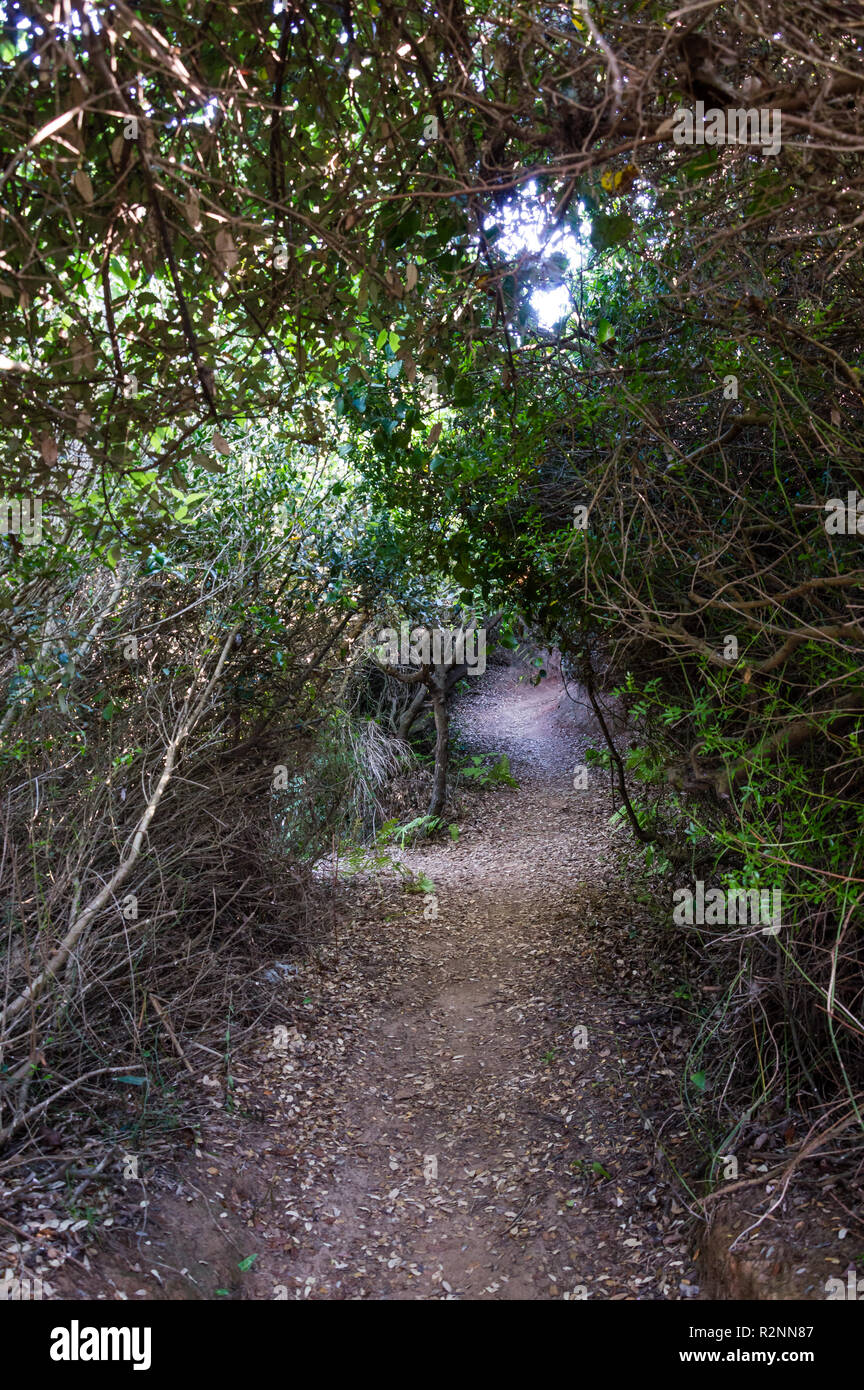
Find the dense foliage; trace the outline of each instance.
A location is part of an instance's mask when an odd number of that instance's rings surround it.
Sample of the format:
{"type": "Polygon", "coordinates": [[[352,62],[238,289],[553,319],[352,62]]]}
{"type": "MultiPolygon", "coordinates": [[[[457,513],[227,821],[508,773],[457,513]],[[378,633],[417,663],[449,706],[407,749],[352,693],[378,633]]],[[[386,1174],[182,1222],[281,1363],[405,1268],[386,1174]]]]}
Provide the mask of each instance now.
{"type": "MultiPolygon", "coordinates": [[[[854,497],[862,489],[862,26],[852,7],[806,0],[668,7],[659,3],[299,3],[6,4],[0,113],[0,410],[5,494],[42,503],[42,538],[2,537],[3,724],[9,897],[2,1066],[11,1074],[1,1136],[26,1126],[51,1043],[108,1066],[114,1054],[93,1037],[86,990],[104,988],[116,952],[118,898],[143,849],[161,889],[144,955],[159,975],[158,913],[214,912],[226,941],[266,894],[271,776],[289,738],[327,750],[361,626],[373,616],[428,618],[462,608],[517,612],[594,695],[616,689],[632,720],[630,748],[609,748],[618,799],[666,886],[694,878],[783,887],[785,921],[778,937],[695,930],[691,950],[721,992],[697,1007],[725,1129],[778,1090],[805,1107],[840,1096],[857,1114],[862,1076],[862,549],[854,497]],[[674,111],[703,106],[772,112],[780,143],[676,144],[674,111]],[[225,770],[245,810],[230,819],[255,841],[243,890],[221,856],[225,770]],[[544,328],[536,304],[549,291],[564,293],[560,320],[544,328]],[[200,869],[199,900],[190,900],[179,865],[191,856],[200,869]],[[211,811],[188,817],[189,783],[204,787],[211,811]],[[99,924],[84,986],[72,964],[99,924]]],[[[308,823],[326,838],[334,823],[329,790],[308,823]]],[[[131,987],[116,1008],[131,1028],[131,987]]]]}

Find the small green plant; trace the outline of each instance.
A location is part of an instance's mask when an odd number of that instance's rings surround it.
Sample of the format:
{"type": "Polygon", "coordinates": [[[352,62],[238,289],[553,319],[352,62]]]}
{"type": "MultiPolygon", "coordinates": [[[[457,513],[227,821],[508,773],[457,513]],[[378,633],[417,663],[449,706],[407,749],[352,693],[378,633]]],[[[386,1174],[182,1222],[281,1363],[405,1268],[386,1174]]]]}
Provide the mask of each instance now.
{"type": "Polygon", "coordinates": [[[408,870],[403,870],[403,891],[417,895],[435,892],[435,884],[428,876],[421,872],[415,874],[408,870]]]}
{"type": "Polygon", "coordinates": [[[534,657],[530,663],[535,669],[530,681],[532,686],[537,686],[540,682],[548,673],[542,658],[540,657],[534,657]]]}
{"type": "Polygon", "coordinates": [[[513,778],[510,770],[509,757],[505,754],[501,754],[494,763],[490,763],[487,755],[474,755],[469,764],[464,766],[460,769],[461,775],[474,781],[481,786],[501,784],[517,788],[519,783],[513,778]]]}
{"type": "MultiPolygon", "coordinates": [[[[671,867],[670,861],[666,855],[658,852],[654,844],[650,843],[641,847],[646,869],[661,874],[667,873],[671,867]]],[[[637,812],[641,825],[644,818],[637,812]]]]}
{"type": "Polygon", "coordinates": [[[381,827],[377,839],[380,844],[388,844],[396,841],[403,850],[407,841],[412,841],[424,835],[439,829],[442,824],[440,818],[423,815],[401,825],[395,820],[388,821],[381,827]]]}
{"type": "Polygon", "coordinates": [[[387,866],[391,864],[390,856],[385,852],[377,852],[373,849],[361,845],[352,849],[347,856],[347,863],[342,871],[348,877],[361,872],[370,872],[387,866]]]}
{"type": "Polygon", "coordinates": [[[571,1162],[570,1167],[575,1174],[581,1177],[587,1177],[591,1176],[611,1180],[611,1175],[601,1163],[596,1160],[578,1159],[571,1162]]]}

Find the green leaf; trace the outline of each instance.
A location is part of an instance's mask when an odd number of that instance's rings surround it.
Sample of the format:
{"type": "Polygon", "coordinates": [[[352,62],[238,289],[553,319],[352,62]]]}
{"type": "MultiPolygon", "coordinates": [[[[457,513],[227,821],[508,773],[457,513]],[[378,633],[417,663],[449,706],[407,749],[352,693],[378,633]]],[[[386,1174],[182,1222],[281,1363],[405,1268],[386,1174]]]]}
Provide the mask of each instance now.
{"type": "Polygon", "coordinates": [[[709,147],[683,166],[681,171],[686,181],[692,182],[705,177],[711,173],[717,168],[719,155],[717,147],[709,147]]]}
{"type": "Polygon", "coordinates": [[[458,406],[469,406],[473,405],[475,399],[473,386],[470,381],[465,378],[461,378],[456,385],[454,393],[454,404],[458,406]]]}
{"type": "Polygon", "coordinates": [[[257,1253],[246,1257],[238,1263],[238,1268],[243,1272],[247,1272],[252,1266],[258,1257],[257,1253]]]}
{"type": "Polygon", "coordinates": [[[690,1079],[695,1088],[701,1092],[704,1092],[706,1088],[706,1073],[703,1071],[698,1071],[690,1074],[690,1079]]]}
{"type": "Polygon", "coordinates": [[[599,212],[594,215],[590,240],[596,251],[603,252],[629,241],[633,233],[634,225],[632,218],[626,214],[619,214],[611,215],[599,212]]]}
{"type": "Polygon", "coordinates": [[[614,338],[615,336],[615,327],[605,318],[599,321],[597,332],[597,340],[598,344],[602,344],[614,338]]]}

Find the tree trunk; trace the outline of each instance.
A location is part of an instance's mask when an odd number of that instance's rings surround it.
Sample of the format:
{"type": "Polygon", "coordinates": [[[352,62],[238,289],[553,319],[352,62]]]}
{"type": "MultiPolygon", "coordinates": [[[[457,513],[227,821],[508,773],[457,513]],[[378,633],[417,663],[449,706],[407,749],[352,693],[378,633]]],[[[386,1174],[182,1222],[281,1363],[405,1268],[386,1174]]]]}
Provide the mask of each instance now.
{"type": "Polygon", "coordinates": [[[446,805],[447,787],[447,778],[449,759],[449,719],[446,688],[446,669],[443,669],[439,678],[433,677],[430,688],[435,720],[436,734],[435,768],[433,794],[427,813],[430,817],[442,817],[446,805]]]}
{"type": "Polygon", "coordinates": [[[401,741],[406,741],[409,733],[425,701],[427,693],[425,686],[421,685],[399,719],[397,730],[397,735],[401,741]]]}

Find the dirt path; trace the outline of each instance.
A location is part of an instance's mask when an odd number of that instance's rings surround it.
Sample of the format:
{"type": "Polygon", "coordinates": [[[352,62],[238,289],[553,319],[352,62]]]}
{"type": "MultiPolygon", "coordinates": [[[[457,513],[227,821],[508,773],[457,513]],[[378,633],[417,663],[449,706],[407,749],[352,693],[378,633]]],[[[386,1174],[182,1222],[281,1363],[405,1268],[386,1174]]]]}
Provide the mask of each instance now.
{"type": "MultiPolygon", "coordinates": [[[[745,1192],[722,1209],[700,1255],[707,1289],[700,1290],[688,1250],[693,1231],[676,1177],[701,1160],[678,1093],[691,1062],[681,1022],[694,1012],[682,968],[625,829],[615,841],[605,774],[590,772],[586,790],[572,787],[572,771],[598,737],[555,677],[534,688],[515,667],[490,669],[459,704],[453,720],[469,753],[507,754],[519,788],[472,789],[459,799],[459,840],[443,839],[397,857],[433,882],[434,893],[408,892],[395,871],[342,879],[329,898],[339,909],[338,937],[321,926],[327,891],[313,909],[321,943],[300,961],[269,962],[245,984],[260,993],[260,1018],[281,1021],[252,1048],[207,1048],[212,1074],[193,1073],[194,1107],[179,1093],[178,1114],[205,1116],[199,1125],[168,1130],[141,1155],[141,1169],[93,1214],[94,1239],[67,1251],[50,1234],[91,1224],[72,1206],[29,1213],[41,1264],[25,1249],[27,1269],[44,1277],[51,1297],[78,1299],[394,1300],[820,1298],[827,1277],[846,1271],[845,1213],[828,1214],[821,1185],[795,1197],[786,1215],[731,1257],[728,1243],[759,1216],[745,1192]]],[[[769,1170],[756,1133],[742,1154],[749,1183],[769,1170]]]]}
{"type": "Polygon", "coordinates": [[[599,781],[574,792],[571,772],[589,738],[559,683],[518,684],[513,669],[488,673],[483,691],[465,703],[457,723],[472,751],[507,752],[520,789],[500,788],[476,795],[484,822],[451,841],[399,856],[435,882],[435,900],[403,893],[395,883],[362,889],[354,923],[315,969],[304,970],[302,1015],[280,1050],[265,1046],[240,1092],[254,1108],[266,1107],[269,1137],[246,1163],[238,1154],[232,1190],[257,1233],[257,1259],[242,1296],[332,1299],[678,1298],[696,1293],[684,1245],[681,1211],[655,1167],[654,1143],[645,1120],[662,1090],[667,1010],[624,1002],[616,983],[625,961],[610,961],[601,917],[608,895],[609,805],[599,781]],[[269,1200],[262,1202],[262,1166],[269,1200]]]}
{"type": "Polygon", "coordinates": [[[675,1093],[685,1050],[666,978],[650,951],[649,915],[639,901],[639,876],[626,888],[613,861],[609,798],[602,774],[591,772],[587,790],[573,790],[572,773],[595,737],[557,679],[533,687],[513,668],[490,670],[462,703],[454,720],[469,751],[507,755],[519,786],[469,792],[458,837],[398,855],[407,866],[433,880],[433,897],[406,892],[395,874],[344,883],[339,938],[304,962],[269,969],[277,1008],[285,1020],[253,1055],[231,1059],[228,1113],[223,1071],[202,1080],[212,1104],[199,1144],[179,1166],[143,1175],[141,1211],[129,1243],[97,1257],[92,1278],[65,1293],[72,1297],[295,1299],[678,1299],[700,1295],[687,1251],[686,1213],[674,1196],[667,1159],[687,1137],[675,1093]]]}

